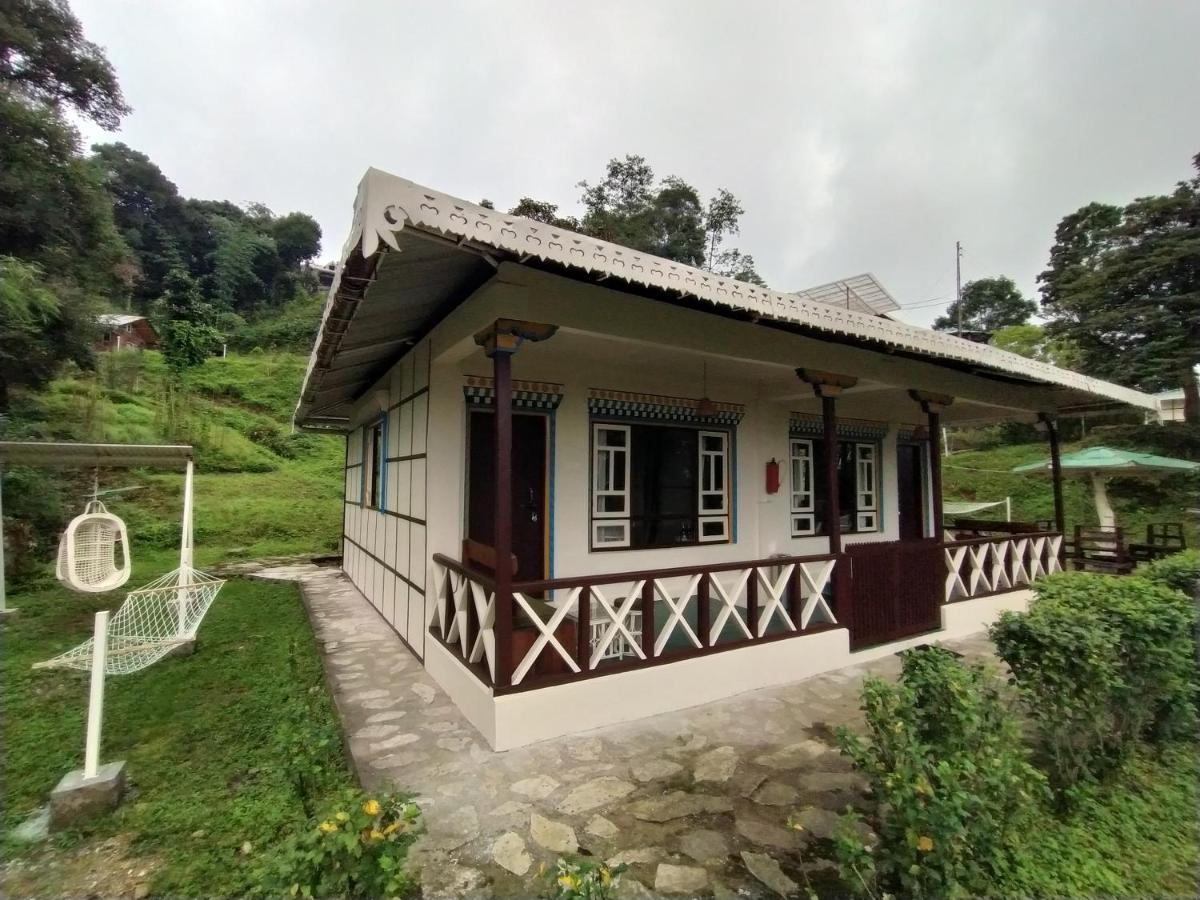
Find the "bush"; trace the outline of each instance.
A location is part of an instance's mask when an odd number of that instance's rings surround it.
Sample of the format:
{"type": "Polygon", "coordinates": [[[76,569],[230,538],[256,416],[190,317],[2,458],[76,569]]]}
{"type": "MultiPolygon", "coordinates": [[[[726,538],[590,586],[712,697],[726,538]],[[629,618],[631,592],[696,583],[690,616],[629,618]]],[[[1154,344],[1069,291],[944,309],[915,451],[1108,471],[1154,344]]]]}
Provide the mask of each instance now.
{"type": "Polygon", "coordinates": [[[878,806],[874,826],[880,841],[875,849],[864,843],[851,813],[833,848],[845,883],[854,892],[912,897],[950,897],[986,894],[1015,867],[1025,830],[1044,791],[1044,779],[1027,761],[1016,722],[1003,703],[997,680],[980,666],[960,663],[954,654],[936,647],[903,652],[903,676],[897,686],[876,678],[866,680],[862,697],[870,739],[839,729],[841,750],[869,777],[878,806]]]}
{"type": "Polygon", "coordinates": [[[1143,578],[1072,573],[1058,575],[1037,584],[1035,599],[1027,613],[1004,613],[990,634],[1012,675],[1037,734],[1039,758],[1062,805],[1068,805],[1075,787],[1085,781],[1103,778],[1116,768],[1143,738],[1158,740],[1190,734],[1196,724],[1194,642],[1195,609],[1190,601],[1177,591],[1143,578]]]}
{"type": "Polygon", "coordinates": [[[373,898],[402,896],[411,892],[414,885],[403,865],[417,829],[419,808],[399,797],[372,798],[357,790],[349,790],[323,815],[302,830],[289,836],[270,853],[259,878],[259,889],[264,896],[373,898]]]}
{"type": "Polygon", "coordinates": [[[1190,595],[1195,591],[1200,581],[1200,551],[1194,549],[1173,554],[1155,561],[1138,569],[1138,576],[1157,584],[1163,585],[1190,595]]]}
{"type": "Polygon", "coordinates": [[[566,859],[560,858],[552,870],[541,869],[541,873],[548,883],[548,896],[556,900],[609,900],[616,895],[621,875],[628,867],[624,863],[611,867],[603,862],[584,859],[566,859]]]}

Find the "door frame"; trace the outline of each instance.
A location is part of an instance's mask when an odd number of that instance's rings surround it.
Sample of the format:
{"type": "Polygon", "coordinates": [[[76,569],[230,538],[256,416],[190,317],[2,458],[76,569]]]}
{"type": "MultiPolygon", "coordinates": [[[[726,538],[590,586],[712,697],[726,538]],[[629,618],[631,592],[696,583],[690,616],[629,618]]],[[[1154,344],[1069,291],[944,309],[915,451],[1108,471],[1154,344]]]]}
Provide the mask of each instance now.
{"type": "MultiPolygon", "coordinates": [[[[512,417],[523,416],[546,418],[543,487],[543,506],[541,520],[544,524],[543,545],[543,565],[546,579],[554,578],[555,546],[555,489],[556,409],[524,409],[514,405],[512,417]]],[[[463,450],[463,487],[461,521],[461,539],[469,538],[470,504],[471,415],[476,414],[494,415],[494,407],[490,405],[474,405],[468,404],[465,411],[463,450]]]]}

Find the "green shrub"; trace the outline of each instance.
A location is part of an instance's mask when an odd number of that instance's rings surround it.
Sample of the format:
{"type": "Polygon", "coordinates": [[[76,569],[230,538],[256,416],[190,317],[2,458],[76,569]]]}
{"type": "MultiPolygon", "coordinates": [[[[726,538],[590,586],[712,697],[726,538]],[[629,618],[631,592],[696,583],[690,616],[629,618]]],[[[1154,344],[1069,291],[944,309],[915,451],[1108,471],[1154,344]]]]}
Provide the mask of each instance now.
{"type": "Polygon", "coordinates": [[[1017,723],[1003,703],[998,680],[978,665],[963,665],[952,653],[938,648],[926,648],[903,653],[903,674],[899,685],[871,677],[864,685],[862,696],[868,731],[866,739],[840,728],[838,737],[842,750],[870,780],[878,808],[873,824],[879,840],[876,848],[864,841],[854,813],[845,818],[833,850],[846,886],[856,893],[913,897],[958,897],[985,894],[1015,868],[1025,832],[1044,792],[1044,778],[1026,759],[1017,723]]]}
{"type": "Polygon", "coordinates": [[[1067,804],[1075,787],[1084,781],[1103,778],[1126,758],[1141,738],[1160,739],[1189,734],[1196,724],[1194,642],[1195,609],[1180,592],[1142,578],[1069,573],[1041,581],[1035,589],[1036,596],[1027,613],[1005,612],[991,630],[991,637],[1009,668],[1037,734],[1039,760],[1062,804],[1067,804]]]}
{"type": "Polygon", "coordinates": [[[1200,550],[1192,549],[1173,554],[1140,567],[1137,571],[1138,576],[1162,585],[1191,594],[1200,582],[1200,550]]]}
{"type": "Polygon", "coordinates": [[[616,895],[621,875],[628,867],[624,864],[609,867],[605,862],[576,858],[569,859],[559,858],[552,870],[542,868],[541,873],[548,883],[548,896],[556,900],[608,900],[616,895]]]}
{"type": "Polygon", "coordinates": [[[419,808],[397,796],[373,798],[354,788],[348,791],[321,816],[268,851],[259,879],[259,891],[265,896],[372,898],[404,896],[413,890],[415,884],[404,866],[408,850],[417,830],[419,808]]]}

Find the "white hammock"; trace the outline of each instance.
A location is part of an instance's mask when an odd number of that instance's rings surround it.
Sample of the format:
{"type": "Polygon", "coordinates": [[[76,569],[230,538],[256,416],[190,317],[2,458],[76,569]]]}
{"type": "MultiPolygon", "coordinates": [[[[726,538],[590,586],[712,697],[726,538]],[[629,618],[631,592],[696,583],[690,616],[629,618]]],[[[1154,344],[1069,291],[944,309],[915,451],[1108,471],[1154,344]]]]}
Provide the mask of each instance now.
{"type": "Polygon", "coordinates": [[[86,506],[84,511],[70,522],[60,541],[56,569],[57,579],[75,591],[99,593],[114,590],[127,582],[131,574],[129,544],[125,523],[118,517],[110,513],[100,500],[92,499],[86,506]],[[118,551],[121,559],[118,564],[118,551]]]}
{"type": "MultiPolygon", "coordinates": [[[[204,617],[225,582],[192,567],[192,485],[193,467],[190,460],[186,469],[180,564],[179,568],[130,593],[107,627],[105,674],[127,674],[148,667],[170,653],[175,647],[193,640],[204,617]]],[[[60,668],[89,669],[93,666],[94,638],[90,639],[54,658],[34,664],[34,668],[60,668]]]]}

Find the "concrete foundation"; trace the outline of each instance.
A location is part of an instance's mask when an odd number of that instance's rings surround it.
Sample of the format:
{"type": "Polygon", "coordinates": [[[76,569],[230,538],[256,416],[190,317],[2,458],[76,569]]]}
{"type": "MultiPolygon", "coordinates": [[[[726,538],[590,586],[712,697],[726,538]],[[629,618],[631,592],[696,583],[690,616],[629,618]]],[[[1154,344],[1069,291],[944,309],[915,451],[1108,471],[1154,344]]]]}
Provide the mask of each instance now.
{"type": "Polygon", "coordinates": [[[126,765],[123,760],[100,766],[95,777],[86,779],[82,770],[75,770],[65,775],[51,793],[50,802],[50,830],[55,831],[80,824],[112,810],[120,803],[126,787],[126,765]]]}

